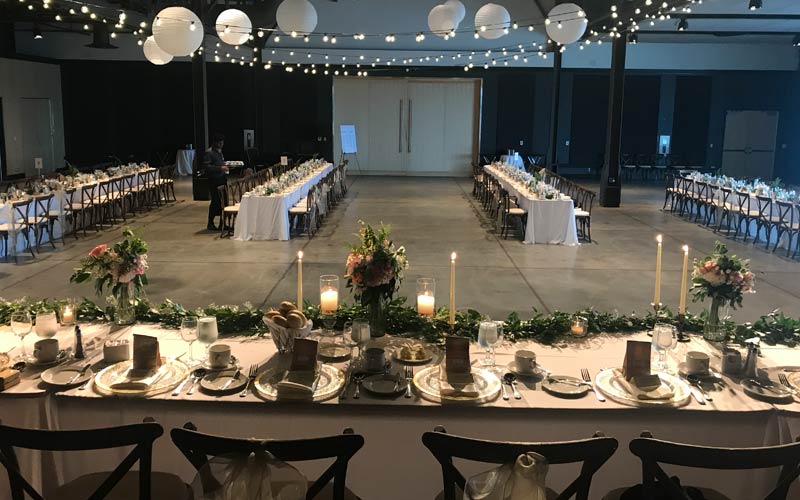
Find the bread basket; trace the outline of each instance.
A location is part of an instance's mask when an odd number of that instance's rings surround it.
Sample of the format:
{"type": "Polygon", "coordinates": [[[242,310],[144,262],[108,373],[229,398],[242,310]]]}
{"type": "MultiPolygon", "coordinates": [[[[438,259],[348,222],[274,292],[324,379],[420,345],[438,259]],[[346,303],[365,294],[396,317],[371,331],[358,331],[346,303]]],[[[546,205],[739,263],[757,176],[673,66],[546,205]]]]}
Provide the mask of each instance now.
{"type": "Polygon", "coordinates": [[[301,328],[291,328],[283,327],[277,324],[269,318],[265,317],[264,322],[268,327],[273,341],[279,353],[293,352],[293,346],[295,338],[304,338],[308,336],[312,329],[314,323],[310,320],[307,321],[305,326],[301,328]]]}

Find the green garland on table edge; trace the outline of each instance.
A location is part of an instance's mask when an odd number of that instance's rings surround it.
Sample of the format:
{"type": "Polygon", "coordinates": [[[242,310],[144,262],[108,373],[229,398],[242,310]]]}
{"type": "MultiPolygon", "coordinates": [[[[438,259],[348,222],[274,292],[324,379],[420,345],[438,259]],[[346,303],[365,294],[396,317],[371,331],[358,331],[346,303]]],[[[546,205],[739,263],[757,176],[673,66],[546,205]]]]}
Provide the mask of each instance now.
{"type": "MultiPolygon", "coordinates": [[[[548,315],[533,308],[533,317],[523,320],[517,312],[511,313],[505,321],[503,332],[505,338],[512,341],[530,340],[549,345],[558,344],[576,338],[569,333],[572,319],[576,316],[584,317],[588,322],[588,336],[602,334],[606,335],[625,334],[652,329],[656,322],[670,323],[688,334],[701,334],[707,312],[696,315],[687,312],[682,318],[666,308],[656,313],[648,312],[646,316],[630,315],[586,309],[571,313],[556,311],[548,315]]],[[[248,303],[241,306],[219,305],[212,304],[203,308],[190,310],[168,299],[155,306],[145,299],[138,299],[136,306],[136,320],[147,323],[156,323],[169,328],[179,328],[183,317],[216,316],[220,335],[263,335],[269,331],[262,319],[264,312],[248,303]]],[[[451,334],[448,308],[439,308],[431,320],[419,316],[414,308],[405,305],[406,299],[402,296],[389,303],[387,317],[387,330],[408,338],[414,338],[434,343],[442,343],[445,335],[451,334]]],[[[783,312],[775,310],[752,323],[737,324],[727,318],[724,323],[730,341],[742,344],[747,338],[760,337],[765,344],[795,347],[800,343],[800,320],[785,316],[783,312]]],[[[24,298],[12,301],[0,298],[0,323],[8,325],[13,312],[28,311],[33,315],[40,312],[58,311],[68,300],[38,299],[24,298]]],[[[478,326],[483,316],[475,309],[457,310],[453,333],[477,340],[478,326]]],[[[77,306],[77,318],[81,321],[112,321],[115,310],[113,305],[102,307],[85,297],[77,306]]],[[[365,309],[359,305],[341,305],[335,315],[337,329],[341,329],[345,323],[355,318],[366,318],[365,309]]],[[[306,302],[303,309],[307,317],[316,324],[322,323],[318,306],[306,302]]]]}

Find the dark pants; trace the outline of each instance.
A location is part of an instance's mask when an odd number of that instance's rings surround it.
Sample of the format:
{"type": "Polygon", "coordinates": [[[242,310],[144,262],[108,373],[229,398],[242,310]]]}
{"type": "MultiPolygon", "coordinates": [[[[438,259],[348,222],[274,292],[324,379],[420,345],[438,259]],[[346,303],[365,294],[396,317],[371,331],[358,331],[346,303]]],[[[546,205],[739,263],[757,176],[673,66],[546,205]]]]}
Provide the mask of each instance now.
{"type": "Polygon", "coordinates": [[[221,199],[218,188],[220,186],[226,185],[226,178],[220,179],[209,179],[210,202],[208,216],[208,225],[213,225],[215,217],[221,217],[223,208],[221,199]]]}

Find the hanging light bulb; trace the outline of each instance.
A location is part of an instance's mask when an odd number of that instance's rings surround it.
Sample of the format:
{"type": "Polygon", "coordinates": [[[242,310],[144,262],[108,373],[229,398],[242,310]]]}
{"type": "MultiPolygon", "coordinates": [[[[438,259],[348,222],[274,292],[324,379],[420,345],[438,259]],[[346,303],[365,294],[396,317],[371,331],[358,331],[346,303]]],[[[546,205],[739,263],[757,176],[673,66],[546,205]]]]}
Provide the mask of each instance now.
{"type": "Polygon", "coordinates": [[[89,7],[85,5],[82,5],[80,9],[81,13],[85,14],[89,13],[89,7]]]}
{"type": "Polygon", "coordinates": [[[264,31],[262,30],[258,30],[257,35],[259,38],[263,38],[264,36],[264,31]]]}
{"type": "Polygon", "coordinates": [[[331,44],[335,44],[337,43],[337,39],[335,35],[334,34],[331,38],[330,42],[331,44]]]}

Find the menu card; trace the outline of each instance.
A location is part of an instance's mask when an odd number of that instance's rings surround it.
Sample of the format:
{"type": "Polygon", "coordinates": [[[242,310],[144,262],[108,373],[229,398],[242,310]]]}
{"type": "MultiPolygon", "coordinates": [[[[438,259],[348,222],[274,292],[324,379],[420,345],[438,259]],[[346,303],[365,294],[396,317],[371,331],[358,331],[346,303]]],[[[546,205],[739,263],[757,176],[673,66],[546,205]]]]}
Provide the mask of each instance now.
{"type": "Polygon", "coordinates": [[[278,391],[285,395],[296,394],[313,395],[317,378],[317,360],[318,342],[314,340],[297,338],[294,342],[292,359],[289,371],[284,374],[283,379],[276,384],[278,391]]]}
{"type": "Polygon", "coordinates": [[[650,375],[650,369],[651,363],[650,359],[651,351],[651,342],[627,340],[625,357],[623,364],[622,374],[626,380],[630,380],[634,377],[650,375]]]}
{"type": "Polygon", "coordinates": [[[469,348],[469,339],[465,337],[455,336],[447,336],[445,347],[446,351],[445,362],[446,371],[450,373],[469,373],[471,370],[471,366],[469,348]]]}
{"type": "Polygon", "coordinates": [[[290,371],[313,371],[316,367],[316,363],[318,346],[318,342],[314,340],[297,338],[294,342],[292,361],[290,367],[290,371]]]}
{"type": "Polygon", "coordinates": [[[469,349],[469,339],[465,337],[455,336],[446,336],[445,353],[445,369],[440,371],[440,394],[443,396],[452,396],[476,398],[480,395],[472,374],[469,349]]]}
{"type": "Polygon", "coordinates": [[[158,339],[152,336],[137,334],[133,334],[133,370],[140,372],[146,372],[154,370],[162,364],[158,339]]]}
{"type": "Polygon", "coordinates": [[[0,391],[3,391],[13,386],[18,384],[20,381],[20,372],[16,370],[10,368],[6,368],[0,371],[0,391]]]}

